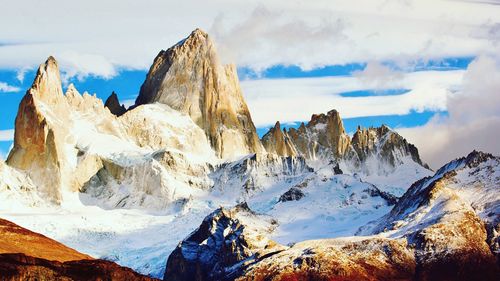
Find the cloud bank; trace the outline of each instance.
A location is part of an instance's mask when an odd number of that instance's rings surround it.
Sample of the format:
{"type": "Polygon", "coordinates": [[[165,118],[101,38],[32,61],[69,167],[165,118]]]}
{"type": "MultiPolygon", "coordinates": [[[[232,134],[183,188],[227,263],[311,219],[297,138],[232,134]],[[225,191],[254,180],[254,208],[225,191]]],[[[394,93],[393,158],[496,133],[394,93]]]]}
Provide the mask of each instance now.
{"type": "Polygon", "coordinates": [[[448,111],[448,116],[441,116],[437,115],[425,125],[420,127],[399,129],[398,131],[416,145],[420,149],[423,159],[428,162],[432,167],[437,168],[450,160],[467,154],[473,150],[481,150],[499,155],[500,151],[499,141],[500,123],[500,64],[496,59],[483,55],[471,63],[463,77],[463,84],[461,90],[456,93],[448,94],[446,98],[446,107],[448,111]]]}
{"type": "Polygon", "coordinates": [[[14,1],[0,0],[2,11],[0,18],[0,31],[0,68],[34,69],[50,55],[54,55],[61,63],[61,67],[68,75],[83,78],[91,75],[110,78],[121,69],[147,69],[159,50],[170,47],[197,27],[211,31],[221,51],[222,59],[258,70],[275,64],[298,65],[306,69],[324,65],[342,64],[352,62],[383,61],[392,60],[404,65],[420,59],[477,55],[481,53],[492,54],[498,51],[500,6],[473,2],[430,0],[382,0],[364,1],[361,6],[358,2],[335,0],[299,1],[270,0],[266,1],[235,1],[231,0],[201,1],[187,0],[173,4],[169,1],[155,0],[148,1],[120,0],[99,1],[95,0],[81,1],[50,0],[44,1],[14,1]]]}

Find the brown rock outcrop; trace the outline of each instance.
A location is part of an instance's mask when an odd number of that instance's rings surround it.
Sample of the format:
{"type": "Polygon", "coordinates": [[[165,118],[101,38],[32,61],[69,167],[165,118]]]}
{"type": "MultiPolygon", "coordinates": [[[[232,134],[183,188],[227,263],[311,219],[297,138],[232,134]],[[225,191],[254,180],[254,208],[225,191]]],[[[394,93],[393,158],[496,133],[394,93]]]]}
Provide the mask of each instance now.
{"type": "Polygon", "coordinates": [[[208,35],[197,28],[191,35],[166,51],[161,51],[155,59],[143,84],[136,102],[136,106],[157,102],[165,104],[190,116],[196,124],[204,130],[213,148],[221,158],[226,158],[264,151],[262,147],[239,85],[235,65],[221,65],[217,56],[215,47],[208,35]]]}
{"type": "Polygon", "coordinates": [[[248,268],[242,276],[236,279],[240,281],[268,281],[303,280],[337,281],[357,280],[361,281],[390,280],[413,280],[416,264],[412,251],[407,249],[406,241],[378,238],[370,238],[352,242],[340,239],[327,239],[297,243],[289,249],[253,265],[248,268]]]}
{"type": "Polygon", "coordinates": [[[58,242],[38,233],[33,232],[4,219],[0,219],[0,280],[4,281],[39,280],[116,280],[156,280],[151,278],[141,275],[128,268],[122,267],[113,262],[95,259],[68,247],[58,242]]]}
{"type": "Polygon", "coordinates": [[[297,152],[294,145],[291,141],[286,130],[282,131],[280,124],[278,120],[273,128],[270,129],[262,138],[262,143],[265,149],[269,153],[273,153],[278,155],[287,157],[290,156],[297,156],[297,152]]]}
{"type": "Polygon", "coordinates": [[[340,114],[336,110],[332,110],[325,114],[313,115],[307,125],[302,124],[298,129],[291,128],[288,133],[288,135],[295,147],[298,154],[308,159],[315,159],[323,157],[332,157],[336,159],[344,157],[349,152],[350,146],[350,138],[345,132],[340,114]]]}
{"type": "Polygon", "coordinates": [[[152,281],[156,279],[141,275],[128,268],[120,266],[113,262],[102,260],[79,260],[62,262],[54,261],[27,256],[23,254],[0,254],[0,279],[3,281],[21,281],[28,280],[51,281],[99,281],[103,280],[122,281],[152,281]]]}
{"type": "Polygon", "coordinates": [[[21,227],[9,221],[0,218],[0,254],[13,253],[22,253],[33,257],[50,260],[54,260],[62,262],[74,260],[89,259],[93,259],[89,256],[81,253],[45,236],[21,227]]]}

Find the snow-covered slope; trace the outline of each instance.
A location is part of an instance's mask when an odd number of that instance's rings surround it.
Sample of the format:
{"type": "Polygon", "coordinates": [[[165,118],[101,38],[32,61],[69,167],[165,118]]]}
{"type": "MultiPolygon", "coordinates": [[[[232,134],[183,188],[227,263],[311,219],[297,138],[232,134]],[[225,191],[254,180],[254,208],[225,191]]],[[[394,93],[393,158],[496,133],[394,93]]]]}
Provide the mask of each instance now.
{"type": "MultiPolygon", "coordinates": [[[[304,232],[299,229],[321,223],[321,227],[299,239],[313,238],[316,233],[329,230],[330,225],[343,226],[333,220],[307,219],[311,214],[324,213],[316,210],[309,212],[299,205],[293,205],[280,215],[279,207],[265,214],[251,213],[254,218],[260,216],[263,222],[270,216],[275,219],[273,226],[259,231],[260,235],[251,234],[270,246],[258,247],[243,231],[253,223],[235,215],[226,217],[223,224],[214,218],[226,212],[222,209],[207,217],[199,229],[182,242],[170,257],[167,266],[167,280],[225,280],[223,276],[229,276],[227,280],[422,280],[497,280],[500,273],[498,262],[498,242],[499,214],[500,158],[492,155],[474,151],[466,157],[451,162],[436,172],[434,176],[425,178],[413,184],[388,214],[362,227],[359,233],[371,235],[306,241],[284,245],[281,234],[285,225],[286,235],[304,232]],[[205,229],[204,224],[217,226],[206,244],[204,238],[197,240],[192,238],[205,229]],[[209,263],[204,262],[203,253],[194,254],[190,250],[201,246],[206,252],[219,254],[220,259],[210,259],[209,263]],[[296,225],[288,224],[287,217],[300,222],[296,225]],[[282,243],[272,243],[269,238],[282,243]],[[223,257],[238,257],[232,260],[223,257]]],[[[295,191],[292,196],[285,196],[292,202],[304,202],[308,196],[295,191]]],[[[308,205],[315,205],[319,208],[328,208],[313,198],[308,205]]],[[[328,199],[328,194],[315,190],[318,197],[324,196],[335,205],[335,200],[328,199]]],[[[333,208],[338,214],[334,218],[342,218],[341,212],[349,209],[333,208]]],[[[355,216],[347,216],[351,226],[356,224],[355,216]]],[[[369,199],[375,201],[365,206],[373,206],[378,199],[369,199]]],[[[329,233],[325,236],[335,237],[335,233],[329,233]]],[[[329,192],[342,196],[342,192],[329,192]]],[[[338,174],[333,179],[340,179],[338,174]]],[[[230,212],[242,211],[237,209],[230,212]]]]}
{"type": "MultiPolygon", "coordinates": [[[[361,229],[359,233],[370,234],[382,233],[387,236],[394,237],[408,236],[417,243],[421,238],[429,236],[435,239],[427,229],[438,223],[450,228],[467,227],[473,232],[473,223],[479,224],[478,228],[484,232],[478,235],[491,249],[498,257],[499,253],[499,242],[498,227],[500,227],[500,158],[485,153],[474,151],[467,156],[453,161],[439,169],[434,176],[424,178],[416,182],[411,186],[391,212],[379,220],[375,221],[361,229]],[[487,228],[482,227],[483,222],[487,228]]],[[[453,251],[453,247],[462,247],[468,240],[457,235],[445,239],[453,239],[453,243],[446,244],[446,251],[453,251]]]]}

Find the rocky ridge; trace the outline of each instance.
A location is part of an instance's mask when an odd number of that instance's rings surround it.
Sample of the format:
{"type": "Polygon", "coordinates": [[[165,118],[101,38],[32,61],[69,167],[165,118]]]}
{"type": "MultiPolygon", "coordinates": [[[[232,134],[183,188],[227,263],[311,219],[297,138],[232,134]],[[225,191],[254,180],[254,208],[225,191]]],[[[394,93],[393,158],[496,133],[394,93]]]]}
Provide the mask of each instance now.
{"type": "Polygon", "coordinates": [[[108,108],[110,112],[117,116],[120,116],[124,114],[127,110],[124,105],[119,102],[117,94],[113,91],[104,104],[106,108],[108,108]]]}
{"type": "Polygon", "coordinates": [[[279,121],[262,138],[262,142],[267,152],[283,156],[300,156],[310,161],[327,160],[342,163],[346,170],[368,174],[380,174],[391,172],[406,161],[412,161],[429,170],[427,165],[421,161],[417,148],[409,143],[401,136],[384,125],[378,128],[363,129],[359,127],[351,139],[345,131],[342,120],[338,111],[333,110],[325,114],[313,115],[306,126],[303,122],[298,129],[292,128],[282,130],[279,121]]]}
{"type": "MultiPolygon", "coordinates": [[[[360,229],[359,234],[372,234],[372,236],[350,237],[326,240],[306,241],[290,246],[279,245],[272,247],[278,250],[266,255],[248,255],[243,258],[244,262],[234,262],[227,266],[240,274],[231,276],[231,280],[427,280],[496,280],[500,273],[498,250],[498,230],[499,224],[498,193],[494,190],[500,186],[499,158],[492,155],[474,151],[466,157],[451,162],[437,171],[435,175],[416,182],[403,196],[386,216],[360,229]]],[[[167,264],[167,271],[175,271],[187,257],[177,254],[168,258],[177,262],[167,264]]],[[[182,280],[212,280],[213,275],[207,274],[203,278],[193,275],[184,275],[182,280]]],[[[246,245],[245,236],[231,233],[231,241],[238,241],[237,245],[246,245]]],[[[224,255],[231,255],[234,248],[224,248],[224,255]]],[[[260,232],[264,236],[270,236],[270,232],[260,232]]],[[[191,241],[190,247],[195,247],[196,241],[191,241]]],[[[212,251],[212,245],[203,246],[208,247],[207,251],[212,251]]],[[[208,216],[204,222],[214,217],[208,216]]]]}

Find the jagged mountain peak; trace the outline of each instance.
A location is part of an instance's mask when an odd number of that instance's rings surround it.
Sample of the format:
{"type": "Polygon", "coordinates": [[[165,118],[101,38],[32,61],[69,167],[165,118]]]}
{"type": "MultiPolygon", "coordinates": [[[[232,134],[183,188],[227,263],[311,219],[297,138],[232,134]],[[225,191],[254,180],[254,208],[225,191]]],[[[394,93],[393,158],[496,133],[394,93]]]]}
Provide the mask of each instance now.
{"type": "Polygon", "coordinates": [[[215,47],[209,36],[198,28],[188,37],[165,51],[159,53],[150,69],[145,81],[136,100],[135,106],[156,102],[165,104],[174,109],[189,116],[200,127],[204,130],[212,146],[220,158],[230,158],[263,151],[247,106],[242,94],[234,65],[222,65],[219,61],[215,47]]]}
{"type": "Polygon", "coordinates": [[[452,161],[451,161],[444,165],[436,171],[436,175],[440,175],[444,174],[449,171],[453,170],[457,170],[462,168],[467,167],[471,168],[476,167],[480,164],[496,157],[491,154],[480,151],[474,150],[466,156],[458,158],[452,161]]]}
{"type": "Polygon", "coordinates": [[[44,63],[40,65],[36,75],[33,83],[29,91],[29,93],[35,96],[42,101],[49,104],[53,104],[60,103],[63,98],[63,93],[62,86],[58,64],[54,57],[50,56],[44,63]]]}
{"type": "Polygon", "coordinates": [[[385,125],[378,127],[363,128],[359,126],[351,139],[346,132],[339,112],[334,109],[326,113],[313,114],[307,124],[302,123],[298,129],[292,128],[282,131],[279,121],[263,136],[262,142],[268,153],[272,153],[282,156],[302,156],[309,160],[316,160],[321,159],[331,161],[345,161],[348,166],[356,172],[360,170],[368,174],[386,173],[405,163],[407,156],[412,161],[423,167],[429,169],[421,160],[417,148],[408,142],[396,132],[385,125]]]}
{"type": "Polygon", "coordinates": [[[278,120],[273,127],[262,137],[262,142],[267,152],[275,153],[281,156],[296,156],[297,152],[294,145],[291,141],[286,130],[281,131],[281,125],[278,120]]]}

